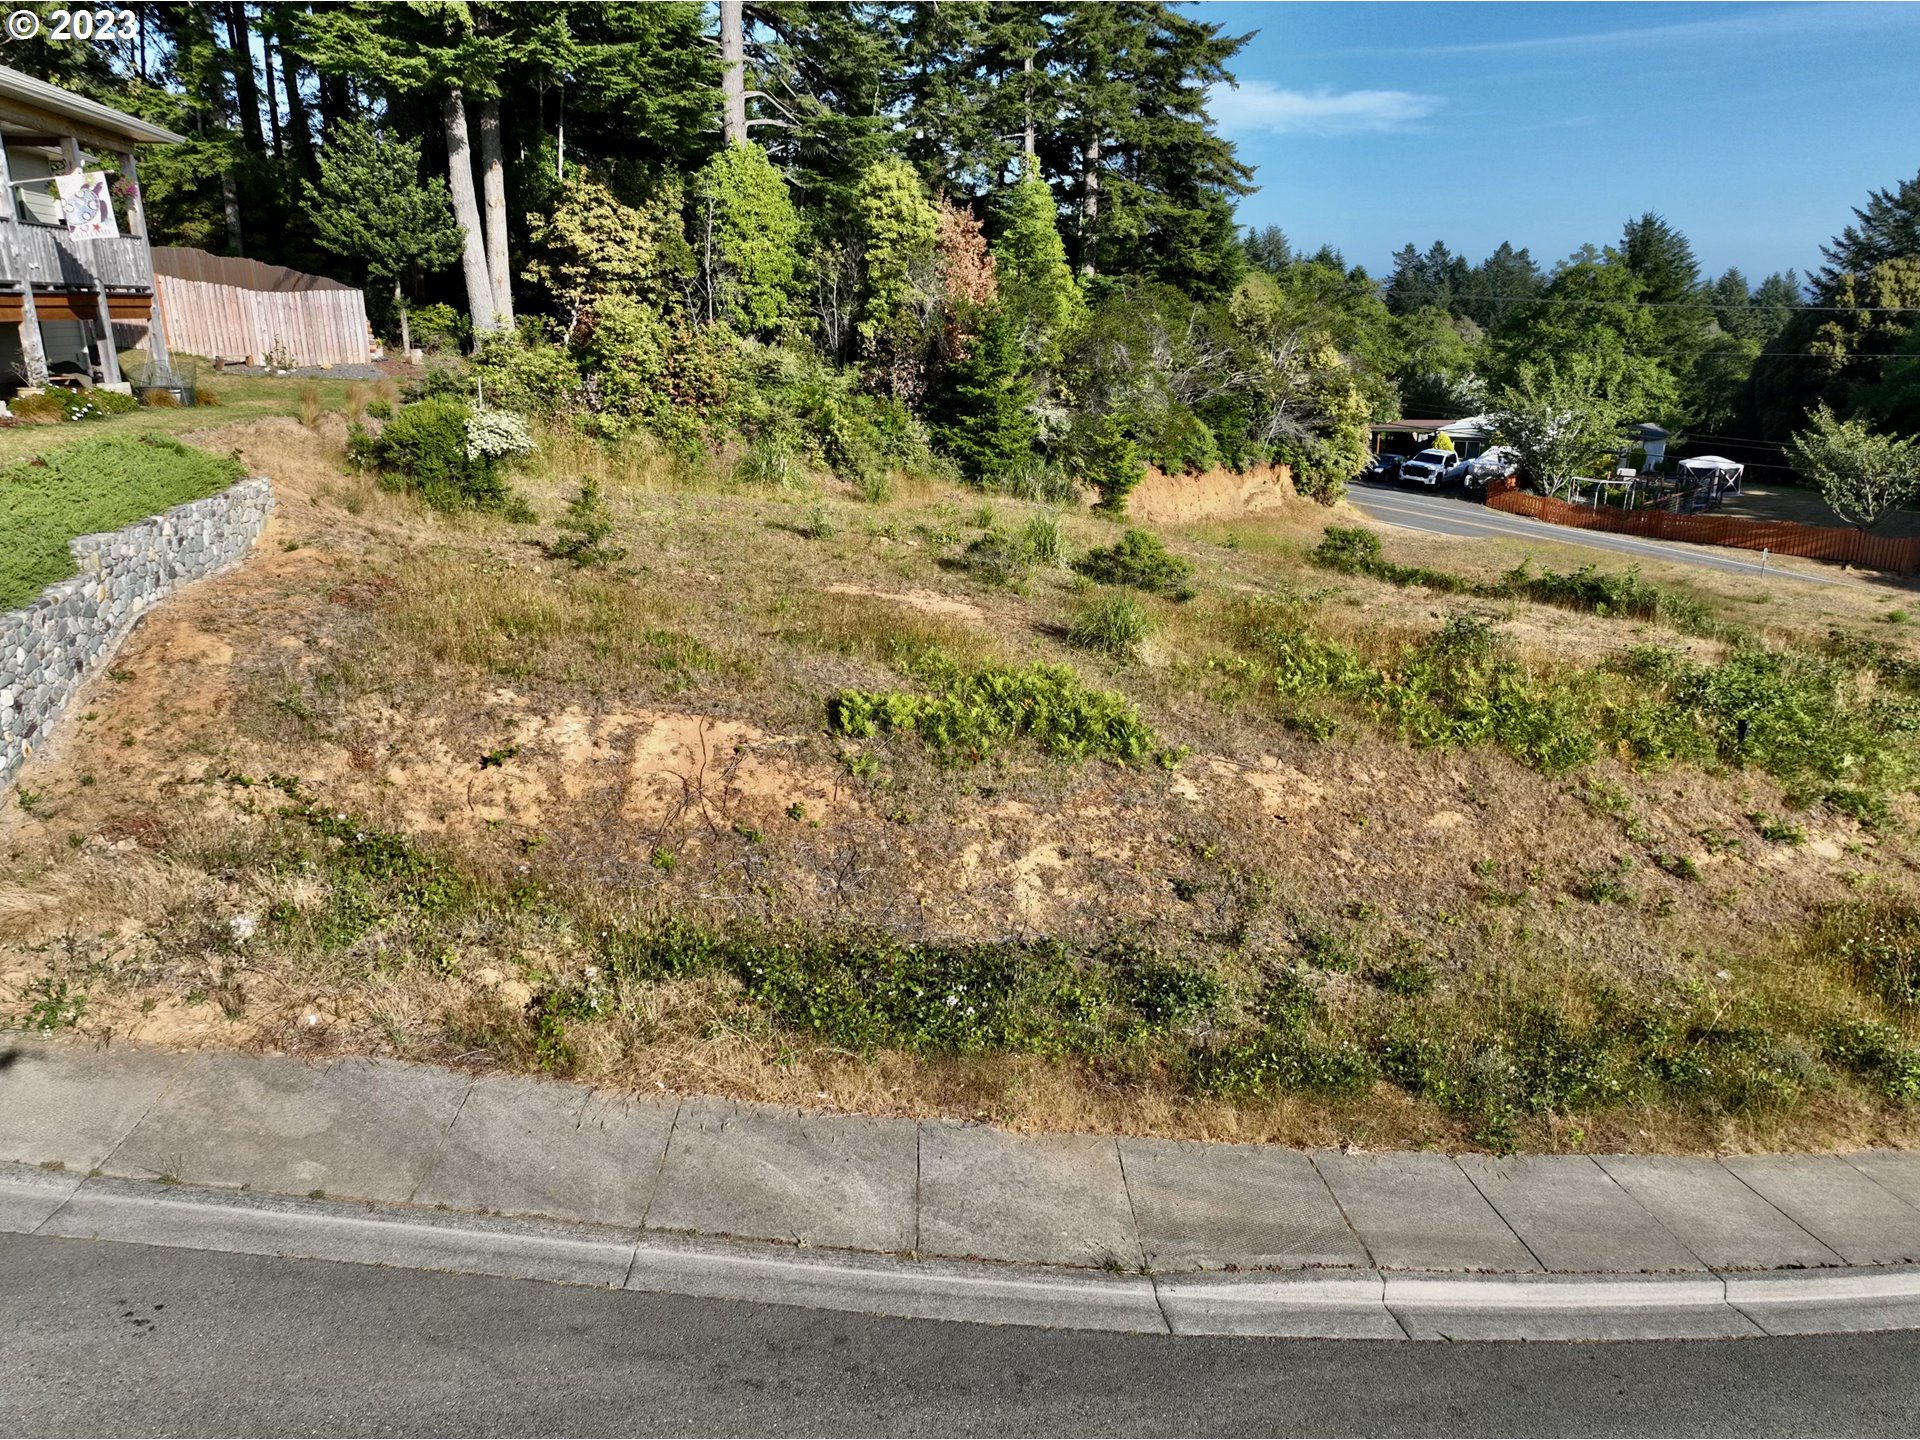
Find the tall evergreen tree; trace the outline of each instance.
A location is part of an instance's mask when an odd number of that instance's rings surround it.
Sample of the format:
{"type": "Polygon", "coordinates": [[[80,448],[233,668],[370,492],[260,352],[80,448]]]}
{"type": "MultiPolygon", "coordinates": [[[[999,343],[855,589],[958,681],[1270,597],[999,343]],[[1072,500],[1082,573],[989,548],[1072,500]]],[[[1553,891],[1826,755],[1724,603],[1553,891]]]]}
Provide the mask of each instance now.
{"type": "Polygon", "coordinates": [[[1220,26],[1187,18],[1168,4],[1121,0],[1111,4],[1066,6],[1041,53],[1056,103],[1056,120],[1037,141],[1043,171],[1071,195],[1075,216],[1069,252],[1083,274],[1145,274],[1201,294],[1225,294],[1245,271],[1245,260],[1231,218],[1231,198],[1248,192],[1251,171],[1238,160],[1232,144],[1216,133],[1206,107],[1209,88],[1232,80],[1227,64],[1249,38],[1225,36],[1220,26]]]}
{"type": "Polygon", "coordinates": [[[319,159],[319,178],[308,187],[309,213],[319,244],[351,264],[365,277],[390,287],[404,351],[412,346],[404,287],[424,272],[439,270],[459,257],[463,238],[454,219],[445,184],[439,177],[420,179],[421,149],[419,142],[386,135],[363,121],[340,125],[319,159]]]}
{"type": "Polygon", "coordinates": [[[1472,320],[1490,335],[1501,331],[1524,301],[1538,296],[1547,282],[1526,248],[1515,249],[1509,242],[1503,242],[1487,258],[1472,268],[1455,303],[1456,313],[1472,320]]]}
{"type": "Polygon", "coordinates": [[[1285,270],[1295,259],[1290,242],[1281,227],[1268,225],[1256,232],[1250,232],[1244,243],[1249,268],[1275,275],[1285,270]]]}
{"type": "Polygon", "coordinates": [[[1887,260],[1920,255],[1920,174],[1894,188],[1871,191],[1865,205],[1854,209],[1855,223],[1848,225],[1821,250],[1827,263],[1815,276],[1815,291],[1824,299],[1832,299],[1844,274],[1863,275],[1887,260]]]}
{"type": "Polygon", "coordinates": [[[1056,209],[1051,191],[1032,165],[1026,165],[1001,202],[998,232],[993,248],[1003,306],[1028,357],[1043,365],[1055,359],[1068,334],[1085,318],[1085,303],[1068,261],[1056,221],[1056,209]]]}

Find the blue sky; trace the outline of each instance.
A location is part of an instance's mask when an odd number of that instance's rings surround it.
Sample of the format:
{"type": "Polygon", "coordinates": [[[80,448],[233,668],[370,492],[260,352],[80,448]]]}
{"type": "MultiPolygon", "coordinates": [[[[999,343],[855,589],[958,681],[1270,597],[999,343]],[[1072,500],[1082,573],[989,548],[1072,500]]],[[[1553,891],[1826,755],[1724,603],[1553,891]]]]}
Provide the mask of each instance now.
{"type": "Polygon", "coordinates": [[[1299,248],[1331,243],[1374,274],[1385,274],[1393,249],[1439,239],[1476,261],[1505,238],[1547,265],[1586,242],[1613,243],[1627,218],[1654,209],[1687,233],[1709,276],[1737,264],[1753,282],[1774,269],[1815,269],[1820,248],[1869,192],[1920,173],[1920,4],[1280,4],[1207,1],[1188,12],[1236,32],[1259,31],[1233,65],[1240,87],[1214,96],[1214,114],[1261,186],[1238,207],[1243,225],[1279,224],[1299,248]]]}

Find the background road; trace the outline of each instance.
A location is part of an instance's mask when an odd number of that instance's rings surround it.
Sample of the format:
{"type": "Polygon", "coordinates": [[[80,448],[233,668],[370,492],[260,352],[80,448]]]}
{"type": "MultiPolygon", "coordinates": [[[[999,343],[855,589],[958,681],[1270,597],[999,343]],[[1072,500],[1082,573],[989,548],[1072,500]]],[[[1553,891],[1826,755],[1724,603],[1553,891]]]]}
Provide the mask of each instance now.
{"type": "MultiPolygon", "coordinates": [[[[1543,541],[1609,550],[1639,559],[1657,559],[1744,574],[1764,573],[1758,554],[1752,561],[1730,558],[1719,550],[1557,526],[1491,509],[1478,502],[1465,499],[1457,492],[1420,492],[1360,482],[1350,485],[1347,498],[1372,518],[1413,529],[1453,536],[1543,541]]],[[[1848,583],[1853,577],[1819,575],[1766,565],[1766,576],[1814,583],[1848,583]]]]}
{"type": "Polygon", "coordinates": [[[9,1434],[231,1434],[770,1433],[1367,1434],[1913,1434],[1920,1414],[1920,1346],[1910,1334],[1698,1343],[1547,1345],[1251,1341],[1103,1335],[919,1322],[499,1280],[106,1243],[0,1235],[0,1431],[9,1434]]]}

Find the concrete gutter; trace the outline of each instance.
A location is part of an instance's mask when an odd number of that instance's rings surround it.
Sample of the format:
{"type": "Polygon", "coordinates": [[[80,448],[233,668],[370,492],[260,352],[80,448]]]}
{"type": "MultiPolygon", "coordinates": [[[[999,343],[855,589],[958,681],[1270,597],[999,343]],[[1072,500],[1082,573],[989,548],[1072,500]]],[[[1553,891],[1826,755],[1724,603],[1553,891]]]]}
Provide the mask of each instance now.
{"type": "Polygon", "coordinates": [[[1627,1340],[1720,1338],[1920,1328],[1920,1267],[1846,1267],[1835,1270],[1693,1276],[1528,1276],[1403,1274],[1376,1271],[1150,1275],[906,1258],[644,1233],[630,1228],[577,1225],[93,1177],[0,1165],[0,1229],[44,1236],[469,1274],[919,1319],[1177,1335],[1393,1340],[1627,1340]]]}
{"type": "Polygon", "coordinates": [[[1646,1339],[1920,1328],[1920,1155],[1907,1152],[1734,1157],[1532,1156],[1330,1151],[1079,1135],[1013,1135],[981,1125],[810,1112],[696,1096],[642,1098],[520,1076],[472,1077],[425,1065],[96,1047],[23,1038],[0,1042],[0,1231],[458,1272],[919,1318],[1178,1334],[1394,1339],[1646,1339]]]}

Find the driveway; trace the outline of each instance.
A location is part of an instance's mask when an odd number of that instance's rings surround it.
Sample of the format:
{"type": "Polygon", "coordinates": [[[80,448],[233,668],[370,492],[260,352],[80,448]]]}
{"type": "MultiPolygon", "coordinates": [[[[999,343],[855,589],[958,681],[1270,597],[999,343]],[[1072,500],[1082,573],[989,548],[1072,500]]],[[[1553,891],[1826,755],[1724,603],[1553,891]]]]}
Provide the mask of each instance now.
{"type": "Polygon", "coordinates": [[[1803,572],[1755,559],[1736,559],[1723,550],[1564,527],[1495,510],[1455,492],[1423,493],[1359,482],[1349,487],[1348,499],[1375,520],[1429,533],[1470,538],[1493,538],[1572,545],[1607,550],[1641,560],[1654,559],[1744,575],[1761,575],[1811,583],[1843,584],[1859,582],[1857,576],[1803,572]]]}

